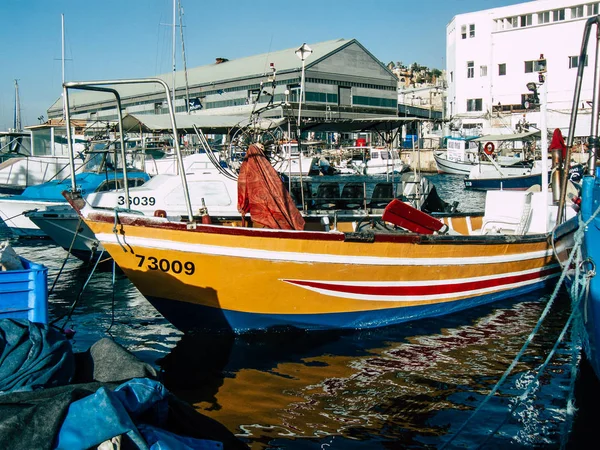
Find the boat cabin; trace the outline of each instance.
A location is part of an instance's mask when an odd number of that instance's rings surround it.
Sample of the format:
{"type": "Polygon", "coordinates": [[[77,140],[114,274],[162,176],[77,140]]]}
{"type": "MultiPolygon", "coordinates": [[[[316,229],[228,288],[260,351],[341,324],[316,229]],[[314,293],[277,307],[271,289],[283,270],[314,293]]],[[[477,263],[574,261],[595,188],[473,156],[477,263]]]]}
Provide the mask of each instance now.
{"type": "Polygon", "coordinates": [[[474,139],[478,136],[471,136],[467,137],[447,137],[447,160],[455,162],[476,162],[478,151],[478,143],[474,139]]]}

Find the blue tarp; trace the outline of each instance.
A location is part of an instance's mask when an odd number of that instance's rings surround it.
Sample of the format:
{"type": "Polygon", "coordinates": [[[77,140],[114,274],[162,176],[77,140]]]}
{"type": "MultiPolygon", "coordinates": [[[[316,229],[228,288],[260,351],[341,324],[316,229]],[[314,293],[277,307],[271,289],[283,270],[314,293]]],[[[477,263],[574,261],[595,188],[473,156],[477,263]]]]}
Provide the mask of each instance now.
{"type": "Polygon", "coordinates": [[[189,405],[173,396],[160,382],[150,378],[157,373],[113,341],[105,338],[97,342],[85,354],[74,354],[69,343],[60,332],[44,325],[10,319],[0,320],[0,381],[3,391],[0,395],[0,447],[13,450],[74,449],[94,448],[117,435],[121,437],[126,448],[159,450],[182,449],[240,449],[248,447],[221,424],[197,412],[189,405]],[[123,383],[123,374],[127,374],[129,379],[123,383]]]}
{"type": "Polygon", "coordinates": [[[71,404],[65,419],[59,432],[55,448],[60,449],[85,449],[95,447],[115,436],[125,435],[129,441],[128,448],[159,450],[197,449],[218,450],[223,449],[223,444],[212,440],[198,439],[176,435],[160,428],[166,425],[169,411],[168,392],[161,383],[146,378],[129,380],[112,391],[102,386],[93,394],[71,404]]]}

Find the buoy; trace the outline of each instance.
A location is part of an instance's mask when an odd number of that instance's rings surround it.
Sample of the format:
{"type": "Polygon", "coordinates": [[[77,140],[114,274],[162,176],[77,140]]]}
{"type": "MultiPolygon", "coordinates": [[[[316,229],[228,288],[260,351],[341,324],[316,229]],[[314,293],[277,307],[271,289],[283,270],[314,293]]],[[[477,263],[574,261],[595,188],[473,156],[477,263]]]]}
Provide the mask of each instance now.
{"type": "Polygon", "coordinates": [[[487,155],[491,155],[494,153],[495,149],[495,145],[491,142],[487,142],[484,147],[484,151],[487,155]]]}

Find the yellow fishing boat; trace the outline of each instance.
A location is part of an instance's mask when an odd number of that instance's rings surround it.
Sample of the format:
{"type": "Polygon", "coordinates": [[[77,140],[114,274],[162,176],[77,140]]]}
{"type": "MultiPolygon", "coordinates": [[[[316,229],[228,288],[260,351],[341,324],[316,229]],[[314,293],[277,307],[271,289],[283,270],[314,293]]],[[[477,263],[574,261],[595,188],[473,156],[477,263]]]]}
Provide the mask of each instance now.
{"type": "MultiPolygon", "coordinates": [[[[207,223],[191,212],[180,220],[161,217],[160,210],[153,216],[145,216],[130,210],[97,209],[86,203],[75,189],[64,194],[103,246],[132,282],[166,319],[183,331],[206,328],[222,328],[238,332],[284,326],[312,329],[377,327],[447,314],[552,286],[561,269],[554,259],[547,217],[554,216],[547,192],[489,191],[484,216],[475,217],[460,214],[436,219],[409,207],[388,207],[378,227],[367,220],[360,226],[355,221],[347,232],[324,224],[322,230],[305,230],[298,211],[286,211],[289,205],[281,186],[272,183],[262,188],[259,198],[267,192],[275,196],[277,206],[269,207],[252,198],[251,190],[257,180],[245,178],[243,186],[238,184],[239,205],[242,212],[250,212],[252,221],[243,220],[217,224],[207,223]],[[279,229],[261,227],[260,213],[268,208],[279,229]]],[[[65,83],[64,94],[68,107],[68,88],[81,86],[75,83],[65,83]]],[[[260,150],[251,156],[260,159],[260,150]]]]}

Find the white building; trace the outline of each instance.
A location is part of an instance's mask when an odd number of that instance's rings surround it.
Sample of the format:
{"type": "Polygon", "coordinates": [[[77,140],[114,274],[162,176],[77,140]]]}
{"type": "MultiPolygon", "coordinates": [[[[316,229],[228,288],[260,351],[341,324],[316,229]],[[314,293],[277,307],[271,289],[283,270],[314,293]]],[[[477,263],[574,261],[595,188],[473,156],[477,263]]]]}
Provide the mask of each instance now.
{"type": "MultiPolygon", "coordinates": [[[[540,93],[547,88],[547,126],[550,131],[559,127],[564,135],[568,135],[568,128],[585,22],[591,16],[599,14],[599,2],[585,2],[574,0],[536,0],[509,6],[456,15],[447,26],[447,79],[446,118],[455,126],[459,126],[465,131],[478,129],[485,133],[513,133],[523,121],[539,128],[540,120],[539,107],[527,105],[531,93],[526,83],[536,82],[540,93]],[[537,60],[546,59],[545,87],[540,86],[537,60]]],[[[596,48],[594,28],[590,39],[588,54],[589,67],[584,74],[575,136],[588,136],[590,132],[590,102],[592,98],[593,70],[596,48]]]]}

